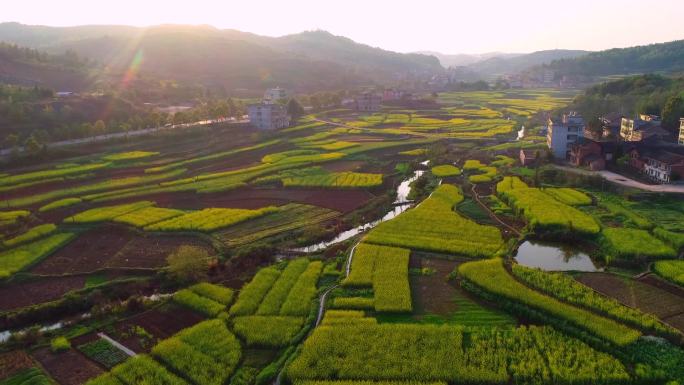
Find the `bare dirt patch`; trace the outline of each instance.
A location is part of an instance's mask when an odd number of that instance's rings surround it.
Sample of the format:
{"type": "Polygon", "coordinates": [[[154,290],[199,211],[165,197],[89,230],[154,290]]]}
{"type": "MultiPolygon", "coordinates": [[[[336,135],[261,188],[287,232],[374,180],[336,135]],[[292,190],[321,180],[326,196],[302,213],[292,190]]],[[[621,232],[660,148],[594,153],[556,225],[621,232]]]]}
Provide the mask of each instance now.
{"type": "Polygon", "coordinates": [[[72,276],[68,277],[48,277],[35,281],[17,283],[8,285],[0,288],[0,310],[5,311],[15,309],[46,302],[58,299],[70,291],[79,289],[84,287],[86,278],[83,276],[72,276]]]}
{"type": "Polygon", "coordinates": [[[291,202],[309,204],[326,208],[345,213],[357,209],[375,196],[371,193],[362,189],[347,189],[343,190],[335,189],[295,188],[245,188],[223,193],[197,194],[193,193],[171,194],[165,194],[146,198],[157,202],[157,206],[181,209],[199,209],[213,207],[238,208],[254,209],[271,205],[283,205],[291,202]]]}
{"type": "Polygon", "coordinates": [[[80,385],[97,376],[105,372],[100,367],[79,352],[73,349],[60,353],[53,354],[48,348],[43,348],[33,352],[33,357],[43,366],[47,373],[61,385],[80,385]]]}
{"type": "Polygon", "coordinates": [[[362,161],[342,160],[344,161],[329,162],[321,166],[326,170],[332,172],[337,172],[356,171],[362,166],[366,163],[362,161]]]}
{"type": "Polygon", "coordinates": [[[117,268],[158,268],[166,265],[166,257],[182,245],[190,245],[199,247],[205,249],[211,255],[215,254],[215,250],[206,242],[194,237],[188,236],[137,236],[133,238],[115,255],[107,261],[106,267],[117,268]]]}
{"type": "Polygon", "coordinates": [[[431,314],[448,315],[457,310],[458,306],[454,301],[454,297],[457,290],[453,283],[447,282],[447,277],[458,265],[460,262],[433,258],[424,258],[411,256],[411,268],[434,269],[434,273],[427,275],[410,275],[410,281],[414,305],[414,311],[418,314],[431,314]]]}
{"type": "Polygon", "coordinates": [[[18,351],[14,351],[0,354],[0,380],[4,379],[11,376],[21,370],[34,366],[34,362],[26,352],[17,350],[18,351]]]}
{"type": "Polygon", "coordinates": [[[155,340],[161,340],[169,337],[181,330],[204,320],[204,317],[185,308],[176,305],[172,305],[150,310],[118,323],[105,333],[130,349],[138,353],[148,352],[156,341],[147,341],[135,333],[134,328],[140,327],[153,336],[155,340]]]}
{"type": "Polygon", "coordinates": [[[74,240],[40,263],[32,269],[32,273],[52,275],[82,273],[91,272],[104,267],[108,260],[118,253],[134,236],[132,232],[124,228],[116,226],[102,226],[81,234],[74,240]]]}
{"type": "Polygon", "coordinates": [[[165,265],[167,255],[182,245],[194,245],[204,248],[211,254],[215,254],[214,249],[206,242],[192,236],[144,234],[138,233],[123,226],[104,225],[90,230],[80,235],[76,239],[47,258],[32,269],[31,273],[46,275],[79,274],[92,272],[105,268],[123,268],[154,269],[165,265]]]}
{"type": "Polygon", "coordinates": [[[593,288],[603,294],[616,299],[626,305],[637,308],[645,312],[653,314],[665,322],[668,323],[684,332],[684,300],[679,296],[654,286],[625,277],[604,273],[586,273],[577,277],[578,281],[593,288]]]}

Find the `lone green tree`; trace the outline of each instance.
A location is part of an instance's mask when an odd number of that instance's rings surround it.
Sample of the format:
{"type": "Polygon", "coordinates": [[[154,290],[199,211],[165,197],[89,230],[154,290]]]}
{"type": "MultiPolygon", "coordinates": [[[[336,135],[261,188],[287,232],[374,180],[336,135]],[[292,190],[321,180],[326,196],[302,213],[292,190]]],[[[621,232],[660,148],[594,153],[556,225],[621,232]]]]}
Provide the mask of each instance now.
{"type": "Polygon", "coordinates": [[[301,105],[295,98],[291,98],[288,102],[287,105],[287,111],[289,115],[293,118],[297,118],[303,115],[304,113],[304,109],[301,105]]]}
{"type": "Polygon", "coordinates": [[[178,249],[167,257],[168,269],[169,275],[174,279],[180,282],[194,282],[206,278],[208,270],[210,258],[209,254],[205,249],[195,246],[184,245],[179,247],[178,249]]]}

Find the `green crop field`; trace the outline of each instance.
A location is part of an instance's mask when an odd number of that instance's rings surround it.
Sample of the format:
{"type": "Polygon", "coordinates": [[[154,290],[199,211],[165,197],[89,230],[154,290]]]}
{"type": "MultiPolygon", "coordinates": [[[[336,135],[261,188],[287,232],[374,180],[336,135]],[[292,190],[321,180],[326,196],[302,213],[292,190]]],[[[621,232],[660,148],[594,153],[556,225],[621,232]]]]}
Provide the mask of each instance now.
{"type": "Polygon", "coordinates": [[[7,250],[0,253],[0,278],[5,278],[37,262],[68,242],[75,237],[74,233],[63,232],[54,234],[42,239],[7,250]]]}
{"type": "Polygon", "coordinates": [[[654,271],[659,275],[681,286],[684,286],[684,261],[678,260],[664,260],[655,262],[654,267],[654,271]]]}
{"type": "Polygon", "coordinates": [[[456,176],[461,174],[461,170],[458,168],[452,165],[440,165],[432,167],[431,172],[437,177],[443,178],[445,177],[456,176]]]}
{"type": "Polygon", "coordinates": [[[626,345],[635,341],[641,334],[637,331],[609,319],[597,315],[577,307],[571,306],[536,291],[532,290],[518,282],[505,270],[501,259],[496,259],[467,263],[459,266],[458,271],[462,277],[484,291],[511,301],[520,303],[568,322],[579,328],[586,330],[617,345],[626,345]]]}
{"type": "Polygon", "coordinates": [[[597,234],[600,230],[599,224],[592,217],[573,207],[561,202],[542,190],[535,188],[530,188],[517,177],[506,177],[497,184],[497,194],[524,216],[532,229],[560,231],[569,231],[584,234],[597,234]]]}
{"type": "Polygon", "coordinates": [[[603,241],[605,251],[610,257],[630,259],[640,257],[644,257],[656,259],[660,259],[675,258],[676,252],[674,249],[650,234],[646,230],[625,228],[607,228],[602,231],[603,241]]]}
{"type": "Polygon", "coordinates": [[[461,216],[453,210],[454,206],[463,200],[463,196],[456,186],[444,184],[436,189],[432,196],[413,209],[405,212],[393,220],[382,223],[368,233],[365,238],[365,242],[384,245],[457,254],[474,257],[488,257],[494,255],[501,247],[503,243],[499,230],[495,227],[480,225],[461,216]]]}
{"type": "Polygon", "coordinates": [[[210,208],[181,215],[175,215],[171,218],[145,227],[145,230],[154,231],[181,231],[185,230],[206,231],[212,231],[230,226],[250,219],[259,217],[277,211],[276,207],[265,207],[257,210],[218,208],[210,208]]]}
{"type": "Polygon", "coordinates": [[[673,328],[666,325],[659,321],[657,317],[623,305],[614,299],[603,296],[586,286],[576,281],[569,276],[561,273],[548,273],[541,270],[528,268],[517,264],[512,267],[513,274],[524,283],[560,300],[589,309],[613,319],[637,328],[646,332],[652,332],[667,336],[676,336],[680,333],[673,328]]]}

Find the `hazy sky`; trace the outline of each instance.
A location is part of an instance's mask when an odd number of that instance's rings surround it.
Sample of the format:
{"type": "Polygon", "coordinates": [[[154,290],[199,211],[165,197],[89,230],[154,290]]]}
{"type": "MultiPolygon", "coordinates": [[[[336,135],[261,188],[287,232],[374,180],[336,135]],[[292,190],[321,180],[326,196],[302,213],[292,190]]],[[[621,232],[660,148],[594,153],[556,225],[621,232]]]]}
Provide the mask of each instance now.
{"type": "Polygon", "coordinates": [[[520,52],[559,48],[596,50],[684,39],[684,5],[682,0],[575,0],[571,1],[491,0],[415,0],[411,1],[389,0],[226,0],[220,1],[198,0],[5,0],[1,6],[0,21],[17,21],[22,23],[61,26],[92,24],[122,24],[144,26],[167,23],[184,24],[207,24],[222,28],[230,28],[272,36],[277,36],[321,28],[366,44],[402,52],[430,50],[447,53],[520,52]]]}

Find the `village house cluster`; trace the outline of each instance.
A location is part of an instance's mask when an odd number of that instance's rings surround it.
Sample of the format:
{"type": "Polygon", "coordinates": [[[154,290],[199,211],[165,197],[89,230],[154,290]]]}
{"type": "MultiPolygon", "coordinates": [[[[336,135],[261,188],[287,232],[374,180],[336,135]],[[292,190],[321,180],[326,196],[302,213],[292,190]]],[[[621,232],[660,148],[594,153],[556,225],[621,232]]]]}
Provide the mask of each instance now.
{"type": "MultiPolygon", "coordinates": [[[[569,112],[558,118],[549,118],[546,127],[547,144],[550,152],[555,159],[564,160],[577,167],[586,167],[592,170],[602,170],[613,164],[621,163],[656,183],[668,183],[684,181],[684,118],[680,119],[680,129],[676,132],[662,128],[660,117],[655,115],[642,115],[629,117],[614,113],[605,115],[599,118],[601,125],[600,129],[592,129],[587,126],[583,117],[574,112],[569,112]]],[[[535,156],[530,150],[521,150],[520,156],[522,164],[534,162],[535,156]]]]}

